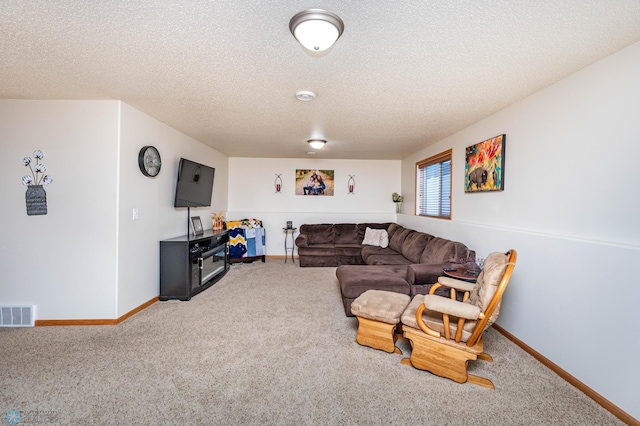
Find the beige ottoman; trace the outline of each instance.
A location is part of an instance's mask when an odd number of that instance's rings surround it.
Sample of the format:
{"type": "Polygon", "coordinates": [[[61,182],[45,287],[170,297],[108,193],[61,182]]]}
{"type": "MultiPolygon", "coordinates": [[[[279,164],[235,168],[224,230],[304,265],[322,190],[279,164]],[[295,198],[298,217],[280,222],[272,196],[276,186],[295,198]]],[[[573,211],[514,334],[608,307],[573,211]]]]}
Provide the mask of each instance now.
{"type": "Polygon", "coordinates": [[[400,320],[402,314],[410,301],[410,297],[404,294],[380,290],[367,290],[353,301],[351,305],[351,312],[358,318],[359,324],[356,340],[358,344],[392,353],[403,354],[395,345],[395,341],[397,340],[396,327],[400,320]]]}

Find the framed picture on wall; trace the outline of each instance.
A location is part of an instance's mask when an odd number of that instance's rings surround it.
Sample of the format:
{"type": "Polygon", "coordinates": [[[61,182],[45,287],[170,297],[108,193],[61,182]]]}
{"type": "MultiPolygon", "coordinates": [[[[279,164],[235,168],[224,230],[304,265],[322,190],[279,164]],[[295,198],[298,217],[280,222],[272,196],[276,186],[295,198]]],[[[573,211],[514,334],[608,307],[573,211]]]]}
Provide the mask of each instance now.
{"type": "Polygon", "coordinates": [[[191,220],[193,229],[193,233],[196,235],[202,234],[203,232],[203,226],[201,220],[199,216],[193,216],[195,217],[191,217],[191,220]]]}
{"type": "Polygon", "coordinates": [[[504,179],[505,147],[506,135],[502,134],[471,146],[467,147],[465,151],[465,177],[464,188],[466,192],[503,191],[504,187],[504,179]]]}
{"type": "Polygon", "coordinates": [[[334,170],[302,169],[296,169],[295,195],[334,196],[334,170]]]}

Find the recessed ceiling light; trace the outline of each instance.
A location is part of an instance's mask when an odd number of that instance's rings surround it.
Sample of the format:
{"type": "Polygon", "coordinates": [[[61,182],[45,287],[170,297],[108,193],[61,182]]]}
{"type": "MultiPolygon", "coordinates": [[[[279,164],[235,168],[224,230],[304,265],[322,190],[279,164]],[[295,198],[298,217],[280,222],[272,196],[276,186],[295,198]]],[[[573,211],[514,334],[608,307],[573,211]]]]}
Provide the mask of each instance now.
{"type": "Polygon", "coordinates": [[[314,100],[316,94],[310,91],[299,91],[297,92],[296,93],[296,97],[298,100],[305,101],[310,101],[314,100]]]}

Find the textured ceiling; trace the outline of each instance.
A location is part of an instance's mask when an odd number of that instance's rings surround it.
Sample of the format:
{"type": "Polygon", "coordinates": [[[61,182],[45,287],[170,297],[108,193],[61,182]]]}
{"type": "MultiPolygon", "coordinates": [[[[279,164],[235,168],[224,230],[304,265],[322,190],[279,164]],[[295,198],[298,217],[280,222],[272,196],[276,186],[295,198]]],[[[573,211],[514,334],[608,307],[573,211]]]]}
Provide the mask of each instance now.
{"type": "Polygon", "coordinates": [[[0,97],[20,99],[117,99],[125,102],[229,156],[297,158],[308,156],[307,138],[320,137],[329,141],[315,158],[376,159],[400,159],[471,124],[640,39],[640,0],[539,0],[411,1],[179,0],[91,0],[0,0],[0,97]],[[295,13],[308,8],[322,8],[338,14],[345,23],[345,32],[333,48],[323,54],[306,53],[289,33],[288,22],[295,13]],[[294,97],[297,90],[312,90],[318,95],[314,102],[300,102],[294,97]]]}

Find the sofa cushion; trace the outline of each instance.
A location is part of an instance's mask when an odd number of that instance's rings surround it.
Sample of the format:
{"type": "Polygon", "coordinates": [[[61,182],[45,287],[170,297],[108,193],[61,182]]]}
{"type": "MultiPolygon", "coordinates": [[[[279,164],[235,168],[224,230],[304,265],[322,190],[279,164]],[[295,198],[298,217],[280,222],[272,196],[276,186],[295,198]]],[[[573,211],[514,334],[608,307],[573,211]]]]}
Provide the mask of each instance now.
{"type": "Polygon", "coordinates": [[[348,245],[344,245],[336,246],[336,266],[345,265],[361,265],[365,263],[362,260],[360,245],[361,244],[352,244],[348,245]]]}
{"type": "Polygon", "coordinates": [[[308,247],[298,247],[298,256],[321,256],[325,257],[330,256],[335,256],[336,251],[334,245],[330,244],[319,244],[308,247]]]}
{"type": "Polygon", "coordinates": [[[362,246],[361,251],[361,255],[365,263],[368,263],[367,260],[369,256],[389,253],[393,253],[393,251],[389,248],[382,248],[378,246],[362,246]]]}
{"type": "Polygon", "coordinates": [[[364,239],[362,240],[362,244],[365,245],[379,246],[380,247],[385,248],[388,246],[389,242],[387,231],[383,229],[372,229],[367,226],[365,233],[364,239]]]}
{"type": "Polygon", "coordinates": [[[309,242],[308,240],[309,245],[318,244],[333,244],[334,240],[334,224],[306,224],[301,226],[300,232],[308,235],[309,242]]]}
{"type": "Polygon", "coordinates": [[[402,245],[401,250],[401,254],[413,263],[419,263],[422,254],[428,241],[434,237],[425,233],[419,232],[415,232],[408,235],[405,239],[402,245]]]}
{"type": "Polygon", "coordinates": [[[404,278],[406,274],[406,266],[383,265],[379,266],[357,265],[344,265],[336,267],[336,275],[339,281],[343,297],[355,298],[370,289],[391,291],[408,295],[410,291],[410,287],[404,278]]]}
{"type": "Polygon", "coordinates": [[[360,256],[361,252],[361,246],[359,245],[336,245],[334,251],[336,255],[340,255],[349,256],[356,255],[360,256]]]}
{"type": "Polygon", "coordinates": [[[334,233],[334,238],[333,240],[335,244],[358,244],[361,242],[361,238],[359,234],[359,230],[357,225],[352,223],[343,223],[339,224],[335,224],[333,229],[334,233]]]}
{"type": "MultiPolygon", "coordinates": [[[[453,265],[449,263],[430,264],[424,263],[425,264],[417,263],[418,264],[413,264],[408,268],[407,281],[411,284],[416,284],[431,285],[437,283],[439,277],[444,275],[443,268],[453,265]]],[[[423,292],[419,294],[427,294],[423,292]]]]}
{"type": "Polygon", "coordinates": [[[433,237],[428,241],[420,258],[420,263],[445,263],[455,261],[459,259],[475,258],[475,253],[467,248],[464,244],[457,242],[437,237],[433,237]]]}
{"type": "Polygon", "coordinates": [[[390,239],[389,247],[399,253],[403,252],[402,251],[402,247],[406,238],[412,233],[415,233],[416,231],[406,228],[396,229],[390,239]]]}
{"type": "Polygon", "coordinates": [[[387,254],[373,255],[368,257],[366,263],[369,265],[409,265],[413,263],[400,254],[396,252],[392,254],[387,254]]]}
{"type": "Polygon", "coordinates": [[[336,245],[335,252],[336,266],[345,265],[363,265],[364,263],[361,256],[361,246],[358,244],[352,245],[348,245],[336,245]]]}
{"type": "Polygon", "coordinates": [[[337,266],[336,256],[299,256],[299,261],[300,267],[333,267],[337,266]]]}
{"type": "Polygon", "coordinates": [[[399,225],[396,223],[391,223],[387,229],[388,234],[390,239],[396,231],[400,229],[405,229],[400,225],[399,225]]]}

